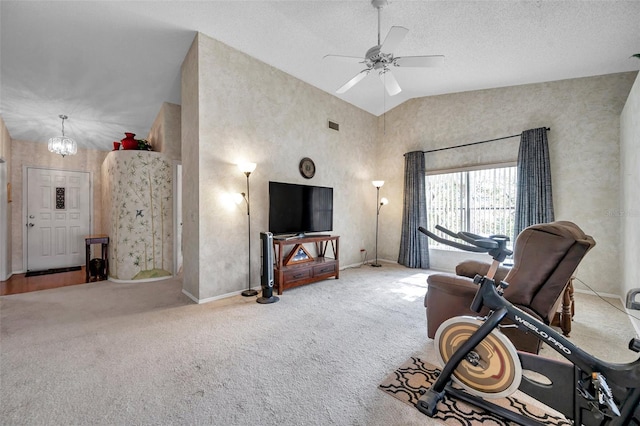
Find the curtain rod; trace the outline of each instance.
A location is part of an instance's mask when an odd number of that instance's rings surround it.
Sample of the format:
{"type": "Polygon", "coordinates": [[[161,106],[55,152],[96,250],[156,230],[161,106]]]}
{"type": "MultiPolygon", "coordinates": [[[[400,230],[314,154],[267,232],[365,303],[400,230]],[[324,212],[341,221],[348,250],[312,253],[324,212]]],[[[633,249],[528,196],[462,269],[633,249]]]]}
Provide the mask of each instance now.
{"type": "MultiPolygon", "coordinates": [[[[442,148],[424,151],[421,152],[426,153],[430,153],[435,152],[452,149],[469,146],[491,142],[506,139],[517,137],[521,136],[523,134],[521,132],[520,134],[512,135],[493,139],[475,142],[460,145],[442,148]]],[[[552,130],[548,127],[544,128],[548,131],[552,130]]]]}

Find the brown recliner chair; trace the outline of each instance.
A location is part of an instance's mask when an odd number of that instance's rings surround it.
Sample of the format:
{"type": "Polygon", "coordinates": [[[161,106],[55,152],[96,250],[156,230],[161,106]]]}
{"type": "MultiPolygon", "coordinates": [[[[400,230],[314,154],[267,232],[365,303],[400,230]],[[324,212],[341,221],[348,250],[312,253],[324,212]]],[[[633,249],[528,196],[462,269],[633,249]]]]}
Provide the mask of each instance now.
{"type": "MultiPolygon", "coordinates": [[[[511,268],[500,267],[494,277],[496,281],[505,281],[510,284],[504,293],[505,298],[518,307],[547,324],[551,323],[562,299],[562,294],[579,263],[588,251],[595,245],[595,241],[572,222],[559,221],[531,226],[521,232],[516,239],[513,258],[514,263],[511,268]]],[[[448,319],[460,315],[478,315],[469,309],[478,286],[473,283],[473,277],[477,274],[486,275],[491,264],[466,260],[457,266],[455,274],[434,274],[427,277],[428,289],[424,302],[426,308],[428,337],[433,339],[439,326],[448,319]]],[[[502,332],[509,337],[518,350],[539,353],[540,341],[528,332],[513,328],[503,328],[502,332]]]]}

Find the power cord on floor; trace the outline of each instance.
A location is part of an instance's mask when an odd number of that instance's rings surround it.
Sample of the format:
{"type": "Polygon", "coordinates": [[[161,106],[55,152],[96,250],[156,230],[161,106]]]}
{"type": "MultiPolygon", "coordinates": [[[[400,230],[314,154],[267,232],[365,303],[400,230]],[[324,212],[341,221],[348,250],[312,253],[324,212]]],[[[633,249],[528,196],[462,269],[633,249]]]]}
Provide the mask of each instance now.
{"type": "Polygon", "coordinates": [[[367,255],[367,251],[366,249],[362,249],[361,248],[360,253],[361,251],[362,261],[360,266],[364,265],[366,263],[367,255]]]}
{"type": "Polygon", "coordinates": [[[619,308],[607,300],[591,287],[583,281],[577,277],[574,277],[574,279],[581,283],[603,301],[608,304],[615,309],[621,312],[630,317],[640,321],[640,318],[633,315],[619,308]]]}

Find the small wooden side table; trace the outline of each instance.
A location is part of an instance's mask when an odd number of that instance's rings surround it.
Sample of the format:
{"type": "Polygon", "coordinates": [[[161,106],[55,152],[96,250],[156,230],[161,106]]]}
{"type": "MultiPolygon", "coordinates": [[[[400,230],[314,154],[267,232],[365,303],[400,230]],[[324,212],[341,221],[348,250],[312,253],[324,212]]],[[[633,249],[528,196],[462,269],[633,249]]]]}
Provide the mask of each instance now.
{"type": "Polygon", "coordinates": [[[106,278],[109,276],[108,249],[109,237],[105,234],[98,234],[94,235],[90,235],[85,237],[86,252],[86,282],[88,283],[90,280],[90,259],[91,245],[96,244],[101,244],[102,251],[101,252],[101,257],[104,261],[105,268],[104,272],[106,278]]]}

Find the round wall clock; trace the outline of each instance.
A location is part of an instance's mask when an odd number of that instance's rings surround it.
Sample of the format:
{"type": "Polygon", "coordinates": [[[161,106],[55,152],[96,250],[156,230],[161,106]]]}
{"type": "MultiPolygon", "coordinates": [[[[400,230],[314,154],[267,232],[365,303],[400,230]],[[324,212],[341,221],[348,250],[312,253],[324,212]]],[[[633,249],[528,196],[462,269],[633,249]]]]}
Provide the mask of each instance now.
{"type": "Polygon", "coordinates": [[[311,179],[315,174],[316,169],[313,160],[307,157],[305,157],[300,161],[299,166],[299,170],[302,176],[307,179],[311,179]]]}

